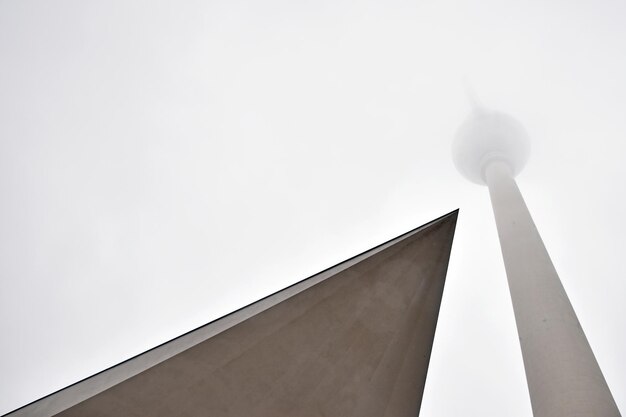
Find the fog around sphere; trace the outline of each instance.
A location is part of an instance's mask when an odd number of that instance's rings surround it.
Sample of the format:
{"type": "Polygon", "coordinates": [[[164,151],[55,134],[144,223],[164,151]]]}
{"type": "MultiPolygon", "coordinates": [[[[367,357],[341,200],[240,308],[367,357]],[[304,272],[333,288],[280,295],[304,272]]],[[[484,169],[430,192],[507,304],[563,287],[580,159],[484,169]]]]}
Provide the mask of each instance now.
{"type": "Polygon", "coordinates": [[[472,113],[459,129],[452,146],[452,157],[458,171],[469,180],[475,183],[485,185],[485,169],[492,162],[503,162],[510,168],[513,175],[518,175],[525,166],[530,154],[530,141],[527,133],[521,123],[507,114],[482,108],[474,108],[472,113]]]}

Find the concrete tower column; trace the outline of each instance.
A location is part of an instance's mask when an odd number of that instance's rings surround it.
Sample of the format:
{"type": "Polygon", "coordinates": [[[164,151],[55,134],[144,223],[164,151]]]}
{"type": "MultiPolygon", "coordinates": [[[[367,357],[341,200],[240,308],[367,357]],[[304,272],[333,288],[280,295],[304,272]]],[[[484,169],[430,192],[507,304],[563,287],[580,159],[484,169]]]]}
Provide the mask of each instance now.
{"type": "Polygon", "coordinates": [[[472,181],[488,186],[497,227],[513,306],[534,417],[620,417],[619,411],[551,260],[514,179],[526,162],[530,149],[528,138],[520,123],[505,114],[478,109],[460,129],[453,148],[454,161],[459,171],[472,181]]]}
{"type": "Polygon", "coordinates": [[[555,269],[508,166],[500,161],[488,165],[485,170],[485,177],[489,189],[508,280],[524,362],[525,371],[534,415],[538,417],[616,417],[620,415],[606,382],[555,269]]]}

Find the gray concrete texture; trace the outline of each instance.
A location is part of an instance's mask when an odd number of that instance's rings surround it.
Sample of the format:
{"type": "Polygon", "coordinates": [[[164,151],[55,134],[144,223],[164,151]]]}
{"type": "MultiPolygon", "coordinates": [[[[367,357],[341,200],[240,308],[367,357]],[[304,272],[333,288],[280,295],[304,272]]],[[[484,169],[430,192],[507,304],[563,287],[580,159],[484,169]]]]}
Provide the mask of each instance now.
{"type": "Polygon", "coordinates": [[[496,162],[488,165],[485,171],[503,255],[516,321],[534,417],[619,417],[620,413],[572,306],[514,179],[510,168],[504,163],[496,162]]]}
{"type": "Polygon", "coordinates": [[[351,266],[226,330],[62,412],[58,416],[237,416],[297,416],[304,417],[331,416],[417,416],[419,412],[458,212],[455,211],[351,266]]]}
{"type": "Polygon", "coordinates": [[[56,414],[91,397],[180,353],[232,327],[293,296],[386,249],[418,233],[441,219],[436,219],[390,240],[292,285],[220,318],[210,322],[178,337],[87,378],[19,408],[6,416],[12,417],[48,417],[56,414]]]}

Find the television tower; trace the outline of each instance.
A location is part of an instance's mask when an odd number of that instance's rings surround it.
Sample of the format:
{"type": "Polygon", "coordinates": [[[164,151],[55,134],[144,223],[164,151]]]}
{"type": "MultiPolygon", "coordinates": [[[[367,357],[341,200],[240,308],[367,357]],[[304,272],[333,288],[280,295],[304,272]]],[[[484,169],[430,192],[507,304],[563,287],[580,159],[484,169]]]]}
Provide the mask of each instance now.
{"type": "Polygon", "coordinates": [[[453,160],[457,168],[468,180],[488,187],[495,218],[513,306],[534,417],[619,417],[620,413],[594,355],[526,205],[514,178],[522,170],[530,154],[530,143],[526,132],[520,123],[508,115],[476,106],[475,99],[473,113],[460,127],[452,147],[453,160]]]}

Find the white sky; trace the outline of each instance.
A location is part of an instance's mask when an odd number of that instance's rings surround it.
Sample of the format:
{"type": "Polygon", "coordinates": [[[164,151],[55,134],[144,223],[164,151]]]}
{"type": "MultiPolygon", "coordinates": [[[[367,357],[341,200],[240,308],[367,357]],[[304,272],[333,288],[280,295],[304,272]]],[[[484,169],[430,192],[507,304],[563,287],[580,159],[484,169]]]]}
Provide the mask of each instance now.
{"type": "Polygon", "coordinates": [[[231,0],[193,1],[0,0],[0,415],[196,327],[458,207],[460,216],[422,409],[422,417],[495,416],[531,416],[531,412],[513,316],[487,190],[467,182],[454,170],[449,151],[454,132],[469,111],[463,90],[463,77],[469,77],[485,105],[510,113],[524,123],[533,140],[533,153],[518,182],[620,408],[626,410],[626,265],[623,261],[626,245],[626,166],[622,163],[626,149],[626,3],[622,1],[398,0],[231,0]]]}

